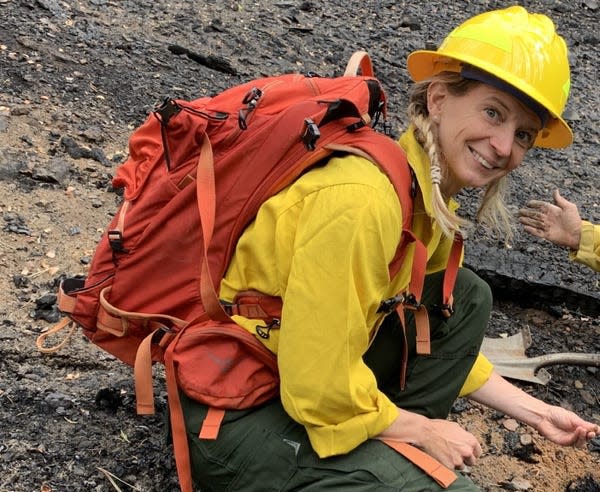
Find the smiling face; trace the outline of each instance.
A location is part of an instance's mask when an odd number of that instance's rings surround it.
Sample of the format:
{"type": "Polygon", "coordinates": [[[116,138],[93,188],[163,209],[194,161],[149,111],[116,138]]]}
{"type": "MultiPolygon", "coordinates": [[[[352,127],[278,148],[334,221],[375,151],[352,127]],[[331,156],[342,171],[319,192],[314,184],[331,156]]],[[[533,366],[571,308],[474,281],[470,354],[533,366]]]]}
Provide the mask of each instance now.
{"type": "Polygon", "coordinates": [[[445,196],[453,196],[465,187],[484,187],[515,169],[520,165],[526,153],[531,147],[541,126],[539,117],[513,96],[486,84],[476,82],[466,94],[457,95],[450,92],[446,84],[438,81],[430,84],[428,91],[428,109],[443,157],[442,161],[445,166],[445,176],[440,188],[445,196]]]}

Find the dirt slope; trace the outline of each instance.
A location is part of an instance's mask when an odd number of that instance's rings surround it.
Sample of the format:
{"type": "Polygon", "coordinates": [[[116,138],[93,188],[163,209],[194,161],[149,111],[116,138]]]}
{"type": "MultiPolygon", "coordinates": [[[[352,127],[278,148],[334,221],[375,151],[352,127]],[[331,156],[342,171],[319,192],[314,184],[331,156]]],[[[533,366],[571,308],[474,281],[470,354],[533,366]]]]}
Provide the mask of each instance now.
{"type": "MultiPolygon", "coordinates": [[[[391,122],[402,125],[408,79],[403,60],[411,50],[438,43],[449,28],[477,12],[512,4],[504,1],[441,2],[373,1],[225,1],[187,2],[183,0],[0,0],[0,211],[3,217],[0,239],[0,492],[100,491],[121,490],[164,492],[179,489],[164,424],[166,404],[164,388],[158,376],[156,417],[136,417],[130,370],[77,335],[61,353],[45,357],[35,350],[35,337],[57,320],[53,296],[60,276],[85,275],[94,247],[119,200],[109,184],[116,167],[127,153],[127,139],[132,129],[141,123],[155,102],[168,95],[188,100],[261,75],[310,70],[326,75],[340,75],[349,56],[355,49],[368,49],[390,97],[391,122]]],[[[573,67],[572,96],[566,114],[577,135],[572,148],[556,152],[534,151],[526,164],[515,173],[511,205],[515,210],[530,197],[546,198],[556,185],[581,206],[582,215],[600,222],[600,201],[598,56],[600,11],[595,0],[569,2],[548,0],[523,2],[529,9],[552,15],[569,45],[573,67]]],[[[600,317],[577,311],[577,297],[567,308],[559,297],[545,306],[535,305],[535,287],[514,299],[510,280],[517,263],[526,265],[516,280],[542,281],[597,295],[599,276],[578,265],[567,264],[563,251],[519,234],[508,250],[498,239],[484,238],[472,241],[467,251],[468,264],[484,269],[492,256],[499,272],[508,271],[505,289],[499,291],[489,335],[510,334],[527,325],[535,338],[531,354],[564,351],[600,351],[600,317]]],[[[453,415],[481,438],[486,454],[470,475],[483,490],[600,491],[600,444],[581,450],[560,448],[543,441],[531,430],[461,401],[453,415]]],[[[598,369],[557,365],[549,369],[553,379],[545,386],[522,384],[526,390],[573,409],[588,418],[600,420],[600,386],[598,369]]],[[[464,209],[470,212],[472,198],[466,195],[464,209]]]]}

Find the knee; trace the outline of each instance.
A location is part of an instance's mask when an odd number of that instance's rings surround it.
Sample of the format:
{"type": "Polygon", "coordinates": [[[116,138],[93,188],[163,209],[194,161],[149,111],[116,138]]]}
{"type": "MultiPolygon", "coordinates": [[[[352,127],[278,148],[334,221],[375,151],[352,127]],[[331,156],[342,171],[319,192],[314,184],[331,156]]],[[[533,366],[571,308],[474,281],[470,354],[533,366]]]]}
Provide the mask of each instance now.
{"type": "Polygon", "coordinates": [[[464,314],[469,313],[480,318],[485,322],[481,323],[485,328],[491,312],[493,302],[493,298],[491,289],[487,282],[486,282],[471,270],[462,267],[458,272],[454,292],[455,308],[461,310],[464,314]]]}

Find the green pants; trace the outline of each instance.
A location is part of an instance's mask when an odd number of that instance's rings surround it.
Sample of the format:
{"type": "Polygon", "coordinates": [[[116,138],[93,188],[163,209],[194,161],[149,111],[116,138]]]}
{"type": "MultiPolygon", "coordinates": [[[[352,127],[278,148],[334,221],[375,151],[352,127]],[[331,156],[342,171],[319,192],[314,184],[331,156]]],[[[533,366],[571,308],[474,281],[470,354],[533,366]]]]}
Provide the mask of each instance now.
{"type": "MultiPolygon", "coordinates": [[[[207,411],[206,406],[181,396],[188,432],[194,480],[202,492],[217,491],[265,492],[272,491],[350,491],[354,492],[397,491],[424,492],[442,490],[436,483],[408,460],[377,440],[368,440],[347,454],[324,459],[319,458],[312,449],[304,428],[289,418],[278,399],[257,408],[227,411],[217,440],[200,440],[197,436],[207,411]]],[[[409,358],[406,388],[400,391],[399,378],[402,338],[397,316],[392,315],[386,319],[364,359],[374,372],[380,388],[400,407],[434,418],[446,418],[478,353],[491,310],[491,293],[489,287],[471,271],[460,269],[454,292],[456,313],[448,320],[436,315],[433,306],[440,303],[443,274],[429,275],[426,280],[423,301],[430,309],[432,347],[431,356],[419,356],[415,354],[412,319],[408,319],[409,358]]],[[[467,478],[460,476],[446,491],[474,491],[479,490],[467,478]]]]}

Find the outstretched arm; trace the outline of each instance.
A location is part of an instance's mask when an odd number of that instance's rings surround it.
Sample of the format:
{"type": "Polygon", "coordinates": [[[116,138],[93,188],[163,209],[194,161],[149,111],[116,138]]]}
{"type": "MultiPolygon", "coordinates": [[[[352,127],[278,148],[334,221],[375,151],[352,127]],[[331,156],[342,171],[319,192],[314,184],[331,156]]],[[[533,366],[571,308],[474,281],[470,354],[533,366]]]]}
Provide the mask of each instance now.
{"type": "Polygon", "coordinates": [[[548,404],[528,394],[494,372],[486,383],[480,388],[467,397],[471,399],[499,411],[533,427],[543,436],[556,444],[567,446],[583,447],[588,441],[600,434],[600,426],[584,420],[572,412],[561,407],[548,404]]]}
{"type": "Polygon", "coordinates": [[[575,251],[579,249],[582,221],[577,206],[560,195],[559,190],[555,190],[553,196],[554,204],[542,201],[532,200],[527,203],[527,206],[519,211],[519,220],[524,226],[525,231],[531,234],[548,240],[560,246],[567,247],[575,251]]]}

